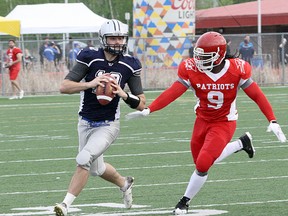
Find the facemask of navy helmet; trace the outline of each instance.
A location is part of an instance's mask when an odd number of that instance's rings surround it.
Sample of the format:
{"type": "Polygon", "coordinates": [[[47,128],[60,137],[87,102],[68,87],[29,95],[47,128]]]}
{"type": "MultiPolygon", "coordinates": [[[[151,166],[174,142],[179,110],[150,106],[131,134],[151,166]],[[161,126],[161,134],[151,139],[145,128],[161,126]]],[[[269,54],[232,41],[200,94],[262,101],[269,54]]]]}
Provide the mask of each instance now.
{"type": "Polygon", "coordinates": [[[102,25],[99,32],[100,41],[103,48],[106,51],[113,55],[118,55],[123,54],[125,53],[127,49],[128,37],[128,30],[126,26],[124,24],[117,20],[112,19],[112,20],[105,21],[102,25]],[[119,36],[124,37],[123,44],[118,44],[116,45],[107,43],[107,37],[111,37],[114,36],[119,36]]]}

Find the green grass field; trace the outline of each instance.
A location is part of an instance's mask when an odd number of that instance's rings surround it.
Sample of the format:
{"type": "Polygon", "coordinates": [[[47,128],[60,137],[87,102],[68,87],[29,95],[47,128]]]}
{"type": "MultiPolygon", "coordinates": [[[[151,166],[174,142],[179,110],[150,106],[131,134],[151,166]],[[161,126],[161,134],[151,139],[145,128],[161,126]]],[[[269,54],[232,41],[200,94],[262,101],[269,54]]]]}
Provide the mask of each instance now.
{"type": "MultiPolygon", "coordinates": [[[[33,215],[53,215],[52,208],[56,202],[61,202],[65,195],[71,177],[75,169],[75,157],[77,153],[78,141],[76,128],[79,103],[79,95],[37,96],[12,101],[5,98],[0,98],[0,110],[1,122],[0,139],[0,216],[33,215]]],[[[113,185],[98,178],[91,177],[86,187],[73,204],[70,215],[84,216],[103,215],[115,216],[136,215],[171,215],[173,208],[183,194],[194,168],[189,149],[189,142],[195,117],[193,110],[195,99],[190,91],[163,110],[153,113],[150,117],[129,121],[124,121],[124,115],[134,110],[121,103],[122,120],[120,137],[105,154],[106,161],[114,165],[122,175],[131,175],[135,177],[135,185],[133,190],[135,207],[129,210],[123,209],[121,195],[118,188],[113,185]]],[[[255,103],[250,100],[241,90],[237,101],[239,116],[238,124],[234,140],[248,130],[253,136],[257,156],[250,160],[245,152],[235,154],[211,168],[207,182],[199,193],[191,203],[189,215],[270,216],[287,215],[288,193],[288,143],[281,144],[273,134],[266,132],[268,122],[255,103]]],[[[263,88],[273,107],[284,133],[288,136],[288,87],[263,88]]],[[[161,92],[146,92],[148,104],[161,92]]]]}

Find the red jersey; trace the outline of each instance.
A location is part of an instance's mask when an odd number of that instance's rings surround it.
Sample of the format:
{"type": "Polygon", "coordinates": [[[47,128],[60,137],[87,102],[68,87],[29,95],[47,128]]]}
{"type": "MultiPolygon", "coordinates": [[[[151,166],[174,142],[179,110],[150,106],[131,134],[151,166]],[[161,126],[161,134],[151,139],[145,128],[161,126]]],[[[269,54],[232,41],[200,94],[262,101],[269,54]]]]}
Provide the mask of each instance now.
{"type": "Polygon", "coordinates": [[[179,81],[188,87],[191,87],[197,98],[197,103],[195,107],[195,111],[197,116],[207,121],[232,121],[238,119],[238,114],[236,108],[236,98],[238,89],[251,77],[251,66],[246,62],[238,58],[225,60],[225,65],[219,73],[215,74],[211,72],[204,73],[199,71],[196,66],[194,59],[190,58],[181,63],[178,70],[179,81]]]}
{"type": "MultiPolygon", "coordinates": [[[[18,53],[22,53],[21,49],[17,47],[15,47],[11,49],[10,47],[7,51],[7,54],[8,58],[7,62],[12,62],[16,60],[17,60],[17,55],[18,53]]],[[[19,67],[20,69],[21,63],[22,62],[19,62],[15,64],[10,67],[11,69],[11,67],[13,68],[17,68],[19,67]]]]}

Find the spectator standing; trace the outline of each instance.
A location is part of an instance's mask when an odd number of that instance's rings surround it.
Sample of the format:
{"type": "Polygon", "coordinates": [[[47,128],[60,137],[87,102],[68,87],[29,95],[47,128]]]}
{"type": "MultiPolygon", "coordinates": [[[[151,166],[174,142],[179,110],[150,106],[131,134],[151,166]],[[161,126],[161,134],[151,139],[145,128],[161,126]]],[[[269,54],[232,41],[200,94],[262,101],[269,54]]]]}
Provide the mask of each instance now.
{"type": "Polygon", "coordinates": [[[95,47],[92,40],[88,40],[87,43],[87,47],[95,47]]]}
{"type": "Polygon", "coordinates": [[[192,42],[191,48],[190,46],[189,51],[189,57],[192,58],[194,57],[194,49],[196,42],[194,39],[192,42]]]}
{"type": "Polygon", "coordinates": [[[76,61],[76,59],[77,55],[80,50],[80,45],[78,43],[74,43],[73,46],[73,50],[72,48],[69,52],[69,68],[73,67],[76,61]]]}
{"type": "Polygon", "coordinates": [[[251,64],[251,59],[253,58],[254,52],[254,47],[252,43],[251,41],[250,43],[250,36],[248,35],[246,35],[244,39],[240,44],[239,46],[239,50],[240,58],[244,60],[245,61],[246,61],[251,64]]]}
{"type": "Polygon", "coordinates": [[[54,42],[55,43],[55,47],[58,47],[55,49],[58,49],[56,50],[60,52],[56,53],[55,52],[54,60],[54,64],[57,71],[58,73],[60,66],[60,65],[62,58],[63,54],[62,49],[60,45],[58,43],[54,42]]]}
{"type": "Polygon", "coordinates": [[[25,49],[24,52],[24,59],[23,57],[25,69],[29,72],[33,65],[33,57],[28,49],[25,49]]]}
{"type": "Polygon", "coordinates": [[[57,46],[56,46],[54,42],[50,42],[47,48],[46,47],[43,53],[45,69],[50,72],[51,72],[52,69],[52,65],[54,65],[55,55],[60,53],[60,51],[57,46]]]}
{"type": "Polygon", "coordinates": [[[287,64],[288,62],[288,54],[287,39],[284,37],[283,37],[278,49],[279,51],[279,59],[281,64],[284,64],[282,63],[287,64]]]}
{"type": "Polygon", "coordinates": [[[73,48],[73,42],[72,37],[69,37],[69,41],[68,42],[65,46],[65,60],[68,70],[72,69],[71,68],[69,60],[69,54],[70,52],[73,48]]]}
{"type": "Polygon", "coordinates": [[[23,57],[22,51],[20,48],[16,47],[15,40],[11,39],[10,39],[8,43],[9,48],[8,48],[6,53],[8,57],[7,60],[5,67],[8,68],[9,72],[10,79],[12,88],[12,92],[13,96],[8,99],[22,99],[24,95],[24,92],[20,86],[17,80],[18,75],[21,69],[22,55],[23,57]],[[17,95],[17,91],[19,92],[19,96],[17,95]]]}
{"type": "Polygon", "coordinates": [[[231,43],[231,39],[226,39],[227,44],[226,51],[226,55],[231,55],[231,45],[230,47],[231,43]]]}
{"type": "Polygon", "coordinates": [[[44,66],[44,58],[43,54],[44,50],[48,47],[49,43],[49,39],[50,38],[46,37],[44,42],[41,46],[39,50],[40,62],[42,69],[44,66]]]}

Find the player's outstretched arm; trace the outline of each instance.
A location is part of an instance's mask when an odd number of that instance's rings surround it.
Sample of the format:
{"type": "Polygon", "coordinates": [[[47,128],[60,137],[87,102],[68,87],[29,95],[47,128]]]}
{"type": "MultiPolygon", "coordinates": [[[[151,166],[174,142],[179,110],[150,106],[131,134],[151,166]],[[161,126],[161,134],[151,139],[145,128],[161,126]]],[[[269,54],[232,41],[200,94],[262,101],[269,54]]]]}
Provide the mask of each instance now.
{"type": "Polygon", "coordinates": [[[262,112],[270,123],[267,129],[267,132],[271,132],[272,131],[276,136],[280,142],[286,142],[287,139],[280,126],[277,122],[271,105],[267,98],[259,87],[254,81],[251,85],[244,89],[243,89],[246,94],[256,103],[262,112]]]}
{"type": "Polygon", "coordinates": [[[188,88],[178,81],[175,81],[170,87],[163,92],[146,108],[142,111],[138,111],[130,113],[129,113],[124,117],[128,120],[147,116],[151,113],[156,111],[162,109],[171,103],[183,94],[187,89],[188,88]]]}
{"type": "Polygon", "coordinates": [[[148,108],[143,109],[145,110],[139,111],[131,112],[126,115],[125,114],[125,119],[128,120],[139,118],[147,116],[150,114],[150,109],[148,108]]]}

